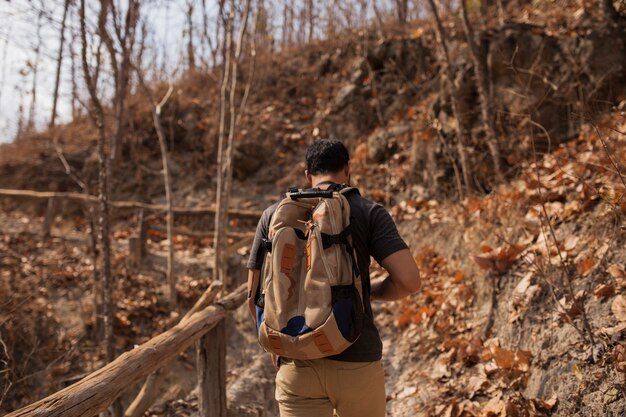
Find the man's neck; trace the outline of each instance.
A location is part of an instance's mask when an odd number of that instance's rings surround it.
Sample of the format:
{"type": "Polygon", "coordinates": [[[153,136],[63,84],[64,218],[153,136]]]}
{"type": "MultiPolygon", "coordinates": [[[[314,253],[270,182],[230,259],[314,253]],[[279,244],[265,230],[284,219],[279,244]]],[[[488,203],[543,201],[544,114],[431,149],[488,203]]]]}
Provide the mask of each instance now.
{"type": "Polygon", "coordinates": [[[332,183],[337,184],[341,184],[345,182],[345,181],[334,176],[320,176],[322,177],[318,177],[312,178],[312,187],[315,188],[328,188],[331,184],[332,183]]]}

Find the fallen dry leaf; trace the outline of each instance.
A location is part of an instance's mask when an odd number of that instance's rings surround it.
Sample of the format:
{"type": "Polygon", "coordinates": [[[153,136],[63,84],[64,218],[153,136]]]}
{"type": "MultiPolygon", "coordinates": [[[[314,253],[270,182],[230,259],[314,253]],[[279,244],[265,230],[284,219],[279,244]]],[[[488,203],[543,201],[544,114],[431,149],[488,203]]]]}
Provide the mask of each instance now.
{"type": "Polygon", "coordinates": [[[626,347],[622,344],[617,344],[614,349],[611,355],[614,363],[617,370],[621,372],[626,372],[626,347]]]}
{"type": "Polygon", "coordinates": [[[454,354],[454,349],[447,352],[440,355],[435,362],[432,369],[431,374],[431,378],[437,380],[450,377],[451,373],[449,367],[451,359],[454,354]]]}
{"type": "Polygon", "coordinates": [[[486,417],[502,417],[506,416],[506,413],[504,403],[499,396],[490,399],[485,405],[482,410],[482,415],[486,417]]]}
{"type": "Polygon", "coordinates": [[[625,330],[626,330],[626,322],[620,322],[615,326],[609,327],[605,327],[600,329],[600,332],[605,334],[608,336],[612,336],[616,334],[620,333],[625,330]]]}
{"type": "Polygon", "coordinates": [[[619,392],[616,387],[612,387],[604,393],[604,395],[603,400],[605,404],[608,404],[613,402],[617,400],[619,396],[619,392]]]}
{"type": "Polygon", "coordinates": [[[611,296],[615,293],[615,288],[613,284],[600,284],[594,289],[593,293],[596,298],[600,299],[604,299],[611,296]]]}
{"type": "Polygon", "coordinates": [[[505,349],[495,347],[491,349],[496,364],[499,368],[508,369],[516,369],[526,373],[529,369],[530,361],[533,355],[528,351],[512,351],[505,349]]]}
{"type": "Polygon", "coordinates": [[[580,367],[576,364],[572,367],[572,372],[576,378],[580,381],[584,380],[583,379],[583,373],[580,367]]]}
{"type": "Polygon", "coordinates": [[[595,264],[595,262],[594,258],[590,257],[585,259],[577,265],[578,272],[582,275],[584,276],[589,274],[593,268],[595,264]]]}
{"type": "Polygon", "coordinates": [[[613,301],[611,306],[611,310],[617,319],[621,322],[626,322],[626,299],[623,295],[618,295],[613,301]]]}
{"type": "Polygon", "coordinates": [[[489,387],[490,383],[488,379],[487,379],[485,375],[480,374],[470,377],[467,387],[469,399],[471,399],[478,393],[489,387]]]}
{"type": "Polygon", "coordinates": [[[613,277],[617,285],[621,288],[626,288],[626,273],[623,266],[619,264],[612,264],[607,268],[607,272],[613,277]]]}

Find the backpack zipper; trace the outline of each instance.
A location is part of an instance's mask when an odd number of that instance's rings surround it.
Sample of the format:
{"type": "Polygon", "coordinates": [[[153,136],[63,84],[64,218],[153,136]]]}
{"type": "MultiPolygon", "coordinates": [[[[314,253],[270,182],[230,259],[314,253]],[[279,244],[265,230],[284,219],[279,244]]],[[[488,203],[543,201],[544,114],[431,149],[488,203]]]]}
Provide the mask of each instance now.
{"type": "Polygon", "coordinates": [[[327,277],[328,275],[329,282],[332,286],[332,282],[335,280],[333,275],[328,266],[324,252],[323,244],[322,241],[321,237],[321,233],[318,227],[316,227],[315,230],[315,234],[319,250],[320,250],[322,262],[326,271],[327,277]]]}

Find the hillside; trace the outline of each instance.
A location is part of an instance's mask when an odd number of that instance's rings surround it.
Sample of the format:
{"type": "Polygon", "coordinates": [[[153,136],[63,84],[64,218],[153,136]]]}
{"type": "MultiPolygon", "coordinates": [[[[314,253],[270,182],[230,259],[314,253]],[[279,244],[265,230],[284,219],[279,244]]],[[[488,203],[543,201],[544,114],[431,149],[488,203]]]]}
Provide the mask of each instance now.
{"type": "MultiPolygon", "coordinates": [[[[478,91],[460,19],[446,19],[454,81],[460,96],[462,121],[456,120],[442,75],[443,66],[432,22],[418,20],[404,30],[390,30],[381,40],[374,30],[361,29],[338,38],[259,56],[249,98],[235,138],[233,208],[261,210],[290,185],[304,186],[303,156],[306,145],[319,136],[345,140],[352,154],[353,181],[365,196],[386,205],[410,246],[423,277],[422,291],[401,302],[373,304],[383,340],[389,416],[614,416],[626,414],[626,219],[626,24],[623,17],[612,25],[592,14],[579,13],[575,2],[567,2],[564,11],[549,5],[526,7],[504,25],[494,24],[480,34],[481,45],[487,52],[505,180],[497,181],[481,121],[478,91]],[[471,142],[467,144],[473,182],[468,193],[459,188],[458,160],[451,149],[459,122],[469,127],[471,142]]],[[[4,370],[0,375],[0,411],[13,411],[74,382],[106,363],[103,349],[97,342],[93,308],[95,261],[90,234],[90,214],[72,202],[61,203],[48,239],[40,236],[46,205],[40,201],[0,198],[0,325],[4,370]]],[[[218,72],[190,72],[176,84],[162,114],[170,154],[175,206],[212,205],[215,198],[218,72]]],[[[151,214],[147,259],[138,267],[128,257],[129,237],[136,233],[136,215],[115,210],[112,225],[116,350],[121,353],[174,325],[180,313],[168,310],[164,279],[167,242],[161,228],[165,217],[151,214]]],[[[95,195],[98,177],[95,130],[86,114],[71,123],[0,146],[0,188],[83,192],[76,177],[95,195]]],[[[160,156],[149,107],[139,92],[128,99],[127,139],[112,172],[112,199],[165,203],[160,156]]],[[[254,329],[242,308],[228,320],[227,376],[232,415],[277,416],[272,400],[272,366],[254,340],[254,329]]],[[[212,237],[179,234],[175,238],[178,301],[184,313],[212,281],[212,237]]],[[[196,411],[194,352],[182,354],[151,416],[190,416],[196,411]]],[[[245,281],[246,245],[230,253],[229,272],[236,284],[245,281]]],[[[175,217],[176,227],[184,231],[207,231],[213,217],[182,215],[175,217]]],[[[237,217],[230,222],[229,232],[246,233],[254,230],[255,220],[237,217]]],[[[159,98],[168,87],[160,84],[152,86],[159,98]]],[[[374,266],[372,277],[381,277],[385,272],[374,266]]],[[[241,74],[248,74],[250,63],[243,61],[241,74]]],[[[127,405],[134,393],[125,393],[123,400],[127,405]]]]}

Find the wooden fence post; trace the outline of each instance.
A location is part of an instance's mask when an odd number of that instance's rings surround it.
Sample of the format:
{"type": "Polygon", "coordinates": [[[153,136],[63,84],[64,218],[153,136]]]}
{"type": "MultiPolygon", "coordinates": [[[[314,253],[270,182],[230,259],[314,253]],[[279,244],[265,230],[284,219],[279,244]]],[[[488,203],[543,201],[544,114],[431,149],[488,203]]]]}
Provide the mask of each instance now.
{"type": "Polygon", "coordinates": [[[51,228],[55,218],[57,210],[57,198],[53,197],[48,199],[48,202],[45,214],[44,221],[42,228],[42,234],[44,238],[50,237],[51,228]]]}
{"type": "Polygon", "coordinates": [[[147,253],[146,243],[147,237],[147,225],[145,213],[145,209],[142,208],[139,213],[138,228],[139,228],[138,233],[131,236],[129,236],[129,258],[130,262],[133,266],[137,266],[141,265],[147,253]]]}
{"type": "Polygon", "coordinates": [[[197,350],[198,401],[198,415],[201,417],[226,417],[227,413],[226,396],[226,375],[225,352],[226,344],[225,319],[222,319],[216,326],[198,341],[197,350]]]}

